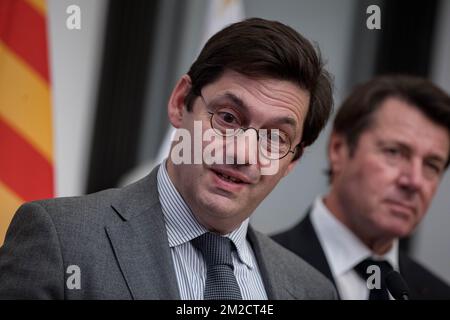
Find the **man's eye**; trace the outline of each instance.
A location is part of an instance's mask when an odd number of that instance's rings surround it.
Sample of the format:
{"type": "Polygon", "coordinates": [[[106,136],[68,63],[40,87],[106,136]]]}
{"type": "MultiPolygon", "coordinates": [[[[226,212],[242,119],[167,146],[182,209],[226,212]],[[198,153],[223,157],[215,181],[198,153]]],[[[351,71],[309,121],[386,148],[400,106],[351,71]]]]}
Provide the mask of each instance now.
{"type": "Polygon", "coordinates": [[[228,124],[238,124],[238,121],[236,117],[232,114],[228,112],[220,112],[217,114],[221,121],[222,121],[228,124]]]}
{"type": "Polygon", "coordinates": [[[281,144],[283,144],[287,143],[287,139],[286,135],[281,132],[277,132],[277,130],[273,130],[269,133],[268,138],[268,140],[272,142],[277,142],[281,144]]]}
{"type": "Polygon", "coordinates": [[[427,162],[426,167],[430,169],[434,174],[439,175],[442,171],[441,167],[432,163],[428,163],[427,162]]]}
{"type": "Polygon", "coordinates": [[[385,148],[383,152],[389,156],[393,157],[400,156],[400,154],[401,154],[399,149],[393,148],[385,148]]]}

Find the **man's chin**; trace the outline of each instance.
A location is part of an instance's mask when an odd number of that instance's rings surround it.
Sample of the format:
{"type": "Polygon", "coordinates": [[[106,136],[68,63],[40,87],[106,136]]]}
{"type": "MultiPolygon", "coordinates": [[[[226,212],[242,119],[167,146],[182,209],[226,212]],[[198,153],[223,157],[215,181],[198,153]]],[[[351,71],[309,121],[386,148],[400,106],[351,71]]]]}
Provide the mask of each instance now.
{"type": "Polygon", "coordinates": [[[222,191],[219,189],[207,192],[203,198],[203,202],[204,205],[212,214],[220,216],[226,216],[233,215],[233,212],[238,212],[240,207],[239,202],[236,196],[225,191],[222,191]]]}
{"type": "Polygon", "coordinates": [[[409,236],[412,231],[412,229],[410,225],[405,223],[406,222],[399,222],[397,221],[383,227],[383,233],[393,238],[403,238],[409,236]]]}

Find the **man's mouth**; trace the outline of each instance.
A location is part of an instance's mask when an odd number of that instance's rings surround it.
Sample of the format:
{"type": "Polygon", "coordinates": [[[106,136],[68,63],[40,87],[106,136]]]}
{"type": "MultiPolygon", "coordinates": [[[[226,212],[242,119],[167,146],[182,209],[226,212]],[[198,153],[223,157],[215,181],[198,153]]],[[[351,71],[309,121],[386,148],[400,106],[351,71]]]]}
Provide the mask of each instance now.
{"type": "Polygon", "coordinates": [[[232,169],[226,168],[211,168],[211,172],[212,171],[222,180],[229,183],[240,184],[244,185],[247,184],[251,184],[252,182],[251,178],[248,177],[244,174],[238,171],[232,169]]]}
{"type": "Polygon", "coordinates": [[[414,206],[407,203],[401,202],[403,201],[398,201],[390,199],[386,201],[390,206],[396,210],[401,212],[404,214],[415,214],[416,209],[414,206]]]}
{"type": "Polygon", "coordinates": [[[221,178],[226,181],[236,183],[243,183],[242,181],[233,177],[229,176],[226,175],[216,171],[214,172],[221,178]]]}

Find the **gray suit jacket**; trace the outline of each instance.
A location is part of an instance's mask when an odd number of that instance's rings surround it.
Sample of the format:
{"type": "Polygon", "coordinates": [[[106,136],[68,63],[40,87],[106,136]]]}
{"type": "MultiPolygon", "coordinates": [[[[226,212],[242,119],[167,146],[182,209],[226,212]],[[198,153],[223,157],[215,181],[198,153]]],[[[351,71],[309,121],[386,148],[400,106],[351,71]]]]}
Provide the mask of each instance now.
{"type": "MultiPolygon", "coordinates": [[[[180,299],[178,287],[157,189],[157,167],[145,178],[122,189],[112,189],[85,196],[38,201],[25,204],[18,210],[8,230],[5,242],[0,251],[0,299],[180,299]],[[72,265],[80,267],[81,289],[67,287],[67,282],[73,283],[72,265]]],[[[266,236],[249,228],[248,237],[256,256],[269,299],[336,299],[336,293],[330,281],[300,258],[280,246],[266,236]]]]}

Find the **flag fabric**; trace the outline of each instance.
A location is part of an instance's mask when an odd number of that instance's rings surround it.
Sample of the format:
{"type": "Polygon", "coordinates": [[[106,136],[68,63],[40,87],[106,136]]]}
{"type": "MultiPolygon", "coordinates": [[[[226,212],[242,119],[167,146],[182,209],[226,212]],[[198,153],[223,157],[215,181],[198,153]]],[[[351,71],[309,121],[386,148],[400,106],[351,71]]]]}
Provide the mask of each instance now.
{"type": "Polygon", "coordinates": [[[47,40],[47,10],[45,0],[0,0],[0,246],[3,242],[5,233],[14,213],[23,202],[53,197],[54,193],[54,178],[51,92],[47,40]]]}
{"type": "MultiPolygon", "coordinates": [[[[222,29],[231,24],[243,20],[245,17],[243,4],[241,0],[209,0],[206,15],[204,32],[200,48],[203,47],[209,38],[222,29]]],[[[158,154],[154,162],[156,164],[160,163],[167,157],[170,150],[170,146],[176,131],[171,125],[159,149],[158,154]]]]}

